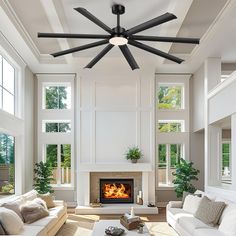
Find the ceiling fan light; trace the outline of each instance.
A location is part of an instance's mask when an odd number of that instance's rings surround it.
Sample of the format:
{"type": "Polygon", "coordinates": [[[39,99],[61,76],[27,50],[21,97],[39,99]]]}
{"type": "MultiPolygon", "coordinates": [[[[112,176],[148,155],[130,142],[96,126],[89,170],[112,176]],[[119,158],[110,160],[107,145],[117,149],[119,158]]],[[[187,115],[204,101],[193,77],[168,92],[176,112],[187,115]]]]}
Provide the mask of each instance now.
{"type": "Polygon", "coordinates": [[[122,37],[113,37],[109,40],[110,44],[111,44],[115,46],[118,46],[125,45],[129,42],[128,41],[126,38],[122,37]]]}

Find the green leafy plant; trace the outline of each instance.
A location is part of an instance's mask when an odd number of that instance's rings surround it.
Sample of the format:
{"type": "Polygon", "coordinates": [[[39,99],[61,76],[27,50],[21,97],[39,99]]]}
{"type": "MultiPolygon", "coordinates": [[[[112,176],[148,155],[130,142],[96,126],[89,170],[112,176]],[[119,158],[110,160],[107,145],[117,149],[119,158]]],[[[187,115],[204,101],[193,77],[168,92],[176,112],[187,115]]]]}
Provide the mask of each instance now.
{"type": "Polygon", "coordinates": [[[35,164],[34,172],[35,174],[35,179],[34,177],[35,184],[33,185],[36,191],[41,194],[51,193],[55,192],[52,190],[52,186],[49,184],[54,180],[52,177],[53,174],[52,169],[49,162],[45,162],[45,163],[41,161],[41,162],[35,164]]]}
{"type": "Polygon", "coordinates": [[[140,147],[135,146],[134,147],[128,148],[128,150],[125,155],[127,160],[136,160],[136,161],[141,158],[143,157],[143,155],[140,149],[138,148],[140,147]]]}
{"type": "Polygon", "coordinates": [[[174,180],[171,182],[173,182],[175,186],[175,190],[177,197],[182,197],[184,191],[186,192],[193,193],[197,190],[191,182],[194,180],[198,180],[197,175],[201,172],[193,167],[193,162],[188,162],[185,160],[181,158],[179,163],[177,164],[176,165],[176,171],[171,174],[174,176],[174,180]]]}
{"type": "Polygon", "coordinates": [[[13,194],[14,192],[14,185],[9,183],[5,184],[7,185],[2,186],[2,193],[6,193],[13,194]]]}

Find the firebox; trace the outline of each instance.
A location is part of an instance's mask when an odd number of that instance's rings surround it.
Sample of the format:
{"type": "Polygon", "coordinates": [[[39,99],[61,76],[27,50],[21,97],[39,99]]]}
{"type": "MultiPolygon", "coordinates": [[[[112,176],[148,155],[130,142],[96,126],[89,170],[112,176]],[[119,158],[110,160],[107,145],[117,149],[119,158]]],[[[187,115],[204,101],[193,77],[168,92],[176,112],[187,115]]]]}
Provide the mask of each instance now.
{"type": "Polygon", "coordinates": [[[134,188],[133,179],[100,179],[100,202],[103,203],[134,203],[134,188]]]}

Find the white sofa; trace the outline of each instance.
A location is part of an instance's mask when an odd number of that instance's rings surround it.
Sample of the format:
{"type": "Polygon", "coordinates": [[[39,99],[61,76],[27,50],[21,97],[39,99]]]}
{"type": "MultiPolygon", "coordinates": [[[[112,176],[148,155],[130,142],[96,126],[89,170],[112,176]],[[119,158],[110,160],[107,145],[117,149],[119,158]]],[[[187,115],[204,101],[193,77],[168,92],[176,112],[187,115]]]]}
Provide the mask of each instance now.
{"type": "MultiPolygon", "coordinates": [[[[49,216],[41,219],[37,221],[30,224],[24,224],[24,226],[20,235],[27,236],[54,236],[61,227],[66,221],[67,217],[67,208],[64,202],[62,201],[55,200],[54,202],[56,206],[54,208],[50,208],[49,211],[50,212],[49,216]]],[[[37,197],[37,192],[34,190],[31,191],[23,195],[15,197],[3,202],[10,202],[17,201],[23,203],[27,201],[31,201],[37,197]]]]}
{"type": "Polygon", "coordinates": [[[236,236],[236,204],[227,200],[220,198],[201,192],[204,197],[204,195],[213,200],[218,201],[223,201],[227,204],[222,214],[218,225],[214,227],[207,225],[198,219],[194,217],[191,213],[187,212],[182,209],[182,201],[173,201],[168,203],[166,210],[166,215],[168,224],[176,230],[179,235],[184,236],[236,236]]]}

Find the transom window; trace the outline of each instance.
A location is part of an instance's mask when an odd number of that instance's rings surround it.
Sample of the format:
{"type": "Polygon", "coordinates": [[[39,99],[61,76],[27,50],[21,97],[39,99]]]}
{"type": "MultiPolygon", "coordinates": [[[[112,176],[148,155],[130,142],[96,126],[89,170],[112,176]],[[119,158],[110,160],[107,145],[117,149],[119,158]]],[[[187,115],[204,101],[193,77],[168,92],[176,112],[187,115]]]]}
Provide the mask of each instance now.
{"type": "Polygon", "coordinates": [[[15,193],[15,144],[14,146],[15,141],[14,137],[6,134],[0,133],[0,195],[13,194],[15,193]]]}
{"type": "Polygon", "coordinates": [[[71,109],[71,87],[68,85],[63,85],[58,84],[54,85],[53,84],[51,85],[45,85],[44,88],[44,95],[43,108],[46,109],[71,109]]]}
{"type": "Polygon", "coordinates": [[[175,170],[175,165],[180,162],[180,158],[184,157],[183,156],[183,145],[181,144],[159,144],[158,146],[157,161],[158,185],[161,186],[172,186],[173,175],[172,174],[175,170]]]}
{"type": "Polygon", "coordinates": [[[50,165],[53,169],[53,176],[54,180],[50,183],[59,185],[64,184],[71,184],[71,145],[69,144],[47,144],[46,147],[46,161],[48,161],[50,165]]]}
{"type": "Polygon", "coordinates": [[[184,106],[182,96],[183,98],[183,86],[181,85],[164,85],[160,84],[158,88],[157,97],[158,104],[157,105],[158,109],[162,109],[166,110],[171,109],[177,110],[178,109],[183,109],[184,106]]]}
{"type": "Polygon", "coordinates": [[[50,133],[67,133],[71,132],[71,125],[70,121],[43,121],[43,132],[50,133]]]}
{"type": "Polygon", "coordinates": [[[159,120],[158,123],[158,132],[164,133],[167,132],[182,132],[184,131],[184,127],[183,126],[184,122],[182,121],[169,121],[159,120]]]}
{"type": "Polygon", "coordinates": [[[0,55],[0,109],[1,109],[9,113],[14,115],[15,111],[15,70],[13,66],[5,59],[0,55]]]}

